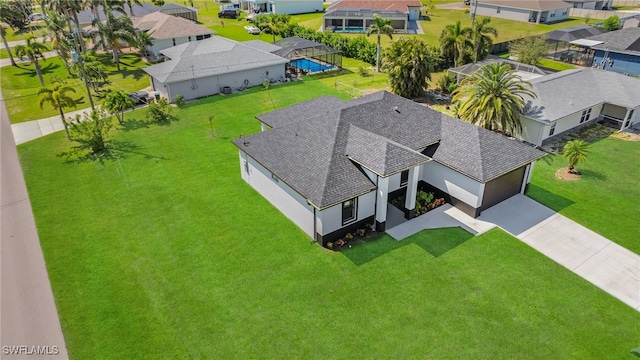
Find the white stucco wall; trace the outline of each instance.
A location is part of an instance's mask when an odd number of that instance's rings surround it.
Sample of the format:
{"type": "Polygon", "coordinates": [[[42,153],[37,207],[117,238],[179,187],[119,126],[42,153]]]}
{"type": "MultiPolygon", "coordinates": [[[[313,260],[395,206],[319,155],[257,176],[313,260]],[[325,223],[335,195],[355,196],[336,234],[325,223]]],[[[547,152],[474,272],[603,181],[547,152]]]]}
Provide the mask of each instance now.
{"type": "Polygon", "coordinates": [[[167,98],[167,99],[171,99],[171,97],[167,90],[168,90],[163,84],[156,79],[150,76],[150,81],[152,88],[156,91],[160,92],[161,96],[167,98]]]}
{"type": "Polygon", "coordinates": [[[493,5],[489,4],[485,4],[479,3],[477,7],[476,14],[477,15],[487,16],[507,19],[528,22],[530,15],[531,11],[522,9],[516,9],[505,7],[500,7],[500,13],[497,12],[498,6],[493,5]]]}
{"type": "Polygon", "coordinates": [[[170,99],[177,94],[183,95],[186,101],[219,93],[221,87],[230,86],[235,91],[244,84],[245,78],[249,83],[249,87],[261,85],[266,77],[266,70],[269,74],[267,78],[275,80],[285,76],[284,64],[259,68],[219,75],[167,84],[167,92],[171,94],[170,99]]]}
{"type": "Polygon", "coordinates": [[[532,144],[537,145],[541,145],[542,139],[547,134],[549,129],[545,130],[545,125],[537,121],[521,116],[522,132],[519,137],[521,139],[532,144]]]}
{"type": "Polygon", "coordinates": [[[400,184],[401,178],[401,173],[397,173],[389,177],[388,190],[390,192],[392,192],[401,188],[400,184]]]}
{"type": "Polygon", "coordinates": [[[432,185],[458,199],[476,208],[481,207],[482,197],[482,193],[484,188],[483,184],[434,161],[430,161],[422,166],[422,173],[420,179],[432,185]]]}
{"type": "Polygon", "coordinates": [[[273,179],[270,172],[241,150],[239,150],[239,156],[241,173],[242,179],[250,185],[259,193],[306,233],[313,238],[313,228],[314,224],[313,217],[313,207],[299,194],[292,189],[281,180],[277,181],[273,179]],[[249,171],[247,172],[246,160],[249,171]]]}
{"type": "MultiPolygon", "coordinates": [[[[583,108],[582,110],[557,120],[555,129],[553,137],[554,136],[568,130],[581,125],[580,120],[582,116],[583,108]]],[[[591,108],[590,118],[584,122],[587,122],[598,118],[603,108],[602,103],[591,108]]],[[[549,137],[549,132],[551,128],[551,124],[545,126],[543,133],[543,140],[549,137]]],[[[624,113],[621,115],[624,116],[624,113]]]]}
{"type": "MultiPolygon", "coordinates": [[[[318,231],[321,235],[325,235],[342,228],[342,202],[329,208],[323,210],[318,213],[319,222],[317,223],[318,231]]],[[[357,218],[351,223],[359,221],[374,215],[376,191],[371,191],[369,193],[359,196],[357,202],[357,218]]]]}
{"type": "Polygon", "coordinates": [[[297,14],[323,11],[323,0],[272,0],[273,5],[272,6],[273,12],[277,14],[297,14]]]}

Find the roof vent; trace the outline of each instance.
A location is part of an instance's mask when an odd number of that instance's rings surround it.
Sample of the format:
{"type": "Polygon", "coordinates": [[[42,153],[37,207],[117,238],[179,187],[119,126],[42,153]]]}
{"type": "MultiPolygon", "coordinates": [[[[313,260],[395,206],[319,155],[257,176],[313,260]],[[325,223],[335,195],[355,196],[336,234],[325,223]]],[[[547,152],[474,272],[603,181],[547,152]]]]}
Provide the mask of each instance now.
{"type": "Polygon", "coordinates": [[[400,113],[400,111],[398,107],[399,106],[394,106],[394,108],[393,108],[395,112],[400,113]]]}

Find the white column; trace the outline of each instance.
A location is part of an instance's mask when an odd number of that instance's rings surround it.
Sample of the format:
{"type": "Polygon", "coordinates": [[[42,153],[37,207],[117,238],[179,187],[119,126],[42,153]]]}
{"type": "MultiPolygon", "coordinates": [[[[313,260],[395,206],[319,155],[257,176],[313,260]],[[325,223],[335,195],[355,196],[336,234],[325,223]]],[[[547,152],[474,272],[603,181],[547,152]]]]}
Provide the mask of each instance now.
{"type": "Polygon", "coordinates": [[[378,177],[377,191],[376,196],[377,196],[376,203],[376,230],[380,231],[384,231],[384,228],[386,220],[387,210],[388,194],[388,190],[389,178],[378,177]]]}
{"type": "Polygon", "coordinates": [[[539,24],[541,19],[541,15],[542,11],[538,11],[536,20],[536,24],[539,24]]]}
{"type": "Polygon", "coordinates": [[[522,181],[520,194],[522,194],[524,195],[526,189],[526,185],[527,185],[529,181],[532,164],[528,164],[525,169],[525,173],[523,177],[523,181],[522,181]]]}
{"type": "Polygon", "coordinates": [[[419,179],[419,171],[420,167],[418,166],[410,169],[409,170],[407,188],[405,204],[405,208],[409,211],[405,215],[408,219],[412,219],[414,213],[416,200],[418,179],[419,179]]]}
{"type": "Polygon", "coordinates": [[[628,107],[622,123],[620,131],[626,128],[625,125],[627,122],[628,120],[630,124],[630,117],[631,109],[629,108],[628,107]]]}

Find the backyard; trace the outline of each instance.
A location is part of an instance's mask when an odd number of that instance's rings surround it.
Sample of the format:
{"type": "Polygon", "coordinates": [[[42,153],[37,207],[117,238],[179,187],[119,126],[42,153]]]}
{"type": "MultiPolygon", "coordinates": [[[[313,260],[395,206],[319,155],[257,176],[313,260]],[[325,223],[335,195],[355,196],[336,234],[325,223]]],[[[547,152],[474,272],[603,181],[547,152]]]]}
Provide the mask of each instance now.
{"type": "MultiPolygon", "coordinates": [[[[321,358],[495,358],[499,359],[582,358],[625,358],[638,343],[640,314],[499,229],[475,238],[459,228],[424,231],[401,242],[380,235],[343,252],[331,252],[309,242],[309,238],[240,178],[237,148],[229,140],[261,129],[254,115],[325,94],[347,98],[322,79],[311,79],[227,96],[213,96],[176,109],[176,119],[166,126],[146,124],[143,109],[127,114],[127,123],[112,132],[111,154],[96,162],[82,157],[61,157],[72,146],[61,132],[18,146],[62,326],[71,358],[321,358]]],[[[607,173],[608,181],[622,189],[630,187],[618,182],[619,176],[607,173]]],[[[534,180],[541,187],[546,168],[539,166],[534,180]]],[[[619,216],[621,222],[636,223],[633,216],[619,216]]],[[[595,155],[589,161],[595,172],[599,163],[595,155]]],[[[596,191],[591,196],[609,196],[606,192],[596,191]]]]}

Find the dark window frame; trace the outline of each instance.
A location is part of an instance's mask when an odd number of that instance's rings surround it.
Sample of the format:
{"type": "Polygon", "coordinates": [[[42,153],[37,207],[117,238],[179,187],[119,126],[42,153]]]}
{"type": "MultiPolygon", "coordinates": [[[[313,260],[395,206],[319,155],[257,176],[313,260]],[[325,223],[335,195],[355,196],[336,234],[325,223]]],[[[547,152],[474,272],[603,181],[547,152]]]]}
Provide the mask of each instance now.
{"type": "Polygon", "coordinates": [[[400,177],[400,186],[406,186],[408,183],[409,174],[409,170],[404,170],[406,171],[402,171],[400,177]]]}
{"type": "Polygon", "coordinates": [[[357,220],[357,198],[353,198],[342,202],[341,211],[342,225],[346,225],[351,223],[357,220]],[[349,214],[345,212],[345,209],[350,209],[349,214]]]}

